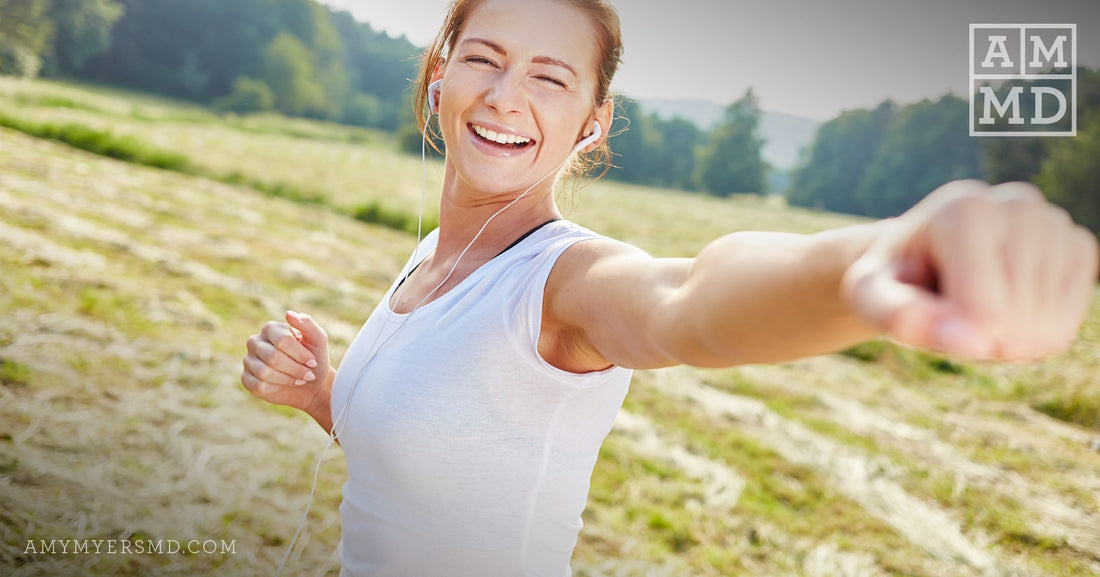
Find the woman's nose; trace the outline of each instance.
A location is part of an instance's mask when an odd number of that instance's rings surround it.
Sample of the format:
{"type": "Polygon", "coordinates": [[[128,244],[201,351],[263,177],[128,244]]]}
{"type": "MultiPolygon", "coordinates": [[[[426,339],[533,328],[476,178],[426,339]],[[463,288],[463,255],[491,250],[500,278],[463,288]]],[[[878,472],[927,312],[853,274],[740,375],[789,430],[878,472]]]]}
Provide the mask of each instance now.
{"type": "Polygon", "coordinates": [[[523,92],[522,79],[512,74],[500,74],[491,85],[485,96],[485,101],[487,105],[503,114],[518,112],[521,111],[524,97],[523,92]]]}

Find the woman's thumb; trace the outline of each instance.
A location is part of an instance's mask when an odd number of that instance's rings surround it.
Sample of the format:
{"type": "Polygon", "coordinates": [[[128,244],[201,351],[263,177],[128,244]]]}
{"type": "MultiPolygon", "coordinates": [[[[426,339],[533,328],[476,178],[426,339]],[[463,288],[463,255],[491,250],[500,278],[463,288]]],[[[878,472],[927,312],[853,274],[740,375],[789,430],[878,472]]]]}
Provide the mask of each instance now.
{"type": "Polygon", "coordinates": [[[875,266],[871,263],[858,263],[844,276],[844,292],[851,307],[860,318],[905,344],[970,358],[987,358],[990,353],[990,339],[980,333],[976,326],[951,303],[923,286],[900,281],[896,266],[875,266]]]}
{"type": "Polygon", "coordinates": [[[327,357],[327,335],[325,332],[310,315],[288,310],[286,313],[286,319],[289,325],[295,329],[300,333],[300,342],[308,349],[316,355],[320,356],[323,352],[327,357]]]}

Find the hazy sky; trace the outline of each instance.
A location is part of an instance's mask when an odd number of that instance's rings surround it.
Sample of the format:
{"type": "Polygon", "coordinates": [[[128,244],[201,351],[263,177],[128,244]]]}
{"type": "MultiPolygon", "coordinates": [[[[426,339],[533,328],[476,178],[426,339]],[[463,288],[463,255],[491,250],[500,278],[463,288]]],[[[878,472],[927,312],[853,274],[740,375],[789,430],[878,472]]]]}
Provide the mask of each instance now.
{"type": "MultiPolygon", "coordinates": [[[[728,104],[752,85],[763,108],[825,120],[845,109],[873,106],[888,97],[906,103],[951,92],[964,97],[968,88],[970,23],[1077,23],[1078,64],[1100,69],[1100,0],[758,0],[750,2],[731,0],[616,0],[623,25],[626,53],[614,89],[634,98],[700,98],[728,104]]],[[[322,0],[394,35],[404,34],[421,46],[430,41],[441,23],[450,0],[322,0]]]]}

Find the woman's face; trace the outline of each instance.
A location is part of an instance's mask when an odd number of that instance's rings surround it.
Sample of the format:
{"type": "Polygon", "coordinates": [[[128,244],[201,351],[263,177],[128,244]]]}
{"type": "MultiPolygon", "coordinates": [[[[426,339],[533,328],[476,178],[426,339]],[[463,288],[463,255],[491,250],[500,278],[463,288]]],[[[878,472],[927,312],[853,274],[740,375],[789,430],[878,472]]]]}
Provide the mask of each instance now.
{"type": "Polygon", "coordinates": [[[566,4],[551,0],[486,0],[469,18],[444,69],[439,112],[440,126],[446,142],[448,161],[466,185],[492,195],[524,190],[552,171],[566,159],[579,139],[591,133],[597,84],[595,31],[586,14],[566,4]]]}

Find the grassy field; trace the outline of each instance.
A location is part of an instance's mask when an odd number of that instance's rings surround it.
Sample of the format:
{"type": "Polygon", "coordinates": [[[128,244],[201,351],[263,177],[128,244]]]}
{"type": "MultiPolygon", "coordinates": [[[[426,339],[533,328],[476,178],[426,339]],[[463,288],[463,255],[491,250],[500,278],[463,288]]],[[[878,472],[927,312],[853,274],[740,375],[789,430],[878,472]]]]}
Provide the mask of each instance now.
{"type": "MultiPolygon", "coordinates": [[[[367,224],[350,216],[371,203],[403,217],[414,213],[421,186],[421,159],[400,154],[388,134],[275,117],[220,118],[193,106],[93,87],[0,79],[0,132],[0,500],[0,575],[273,575],[303,511],[325,436],[307,417],[253,400],[237,382],[245,338],[288,308],[313,313],[329,331],[338,359],[411,250],[415,239],[397,225],[367,224]],[[193,540],[233,543],[231,554],[42,554],[27,545],[50,539],[193,540]],[[167,155],[175,164],[149,167],[167,155]]],[[[779,365],[708,371],[686,368],[639,372],[597,467],[574,565],[577,577],[722,575],[875,576],[881,575],[1040,576],[1100,575],[1100,453],[1091,446],[1100,436],[1100,294],[1079,340],[1067,355],[1035,365],[962,364],[876,340],[843,353],[779,365]]],[[[853,222],[852,218],[797,210],[755,198],[720,200],[603,182],[564,195],[562,203],[576,221],[661,255],[688,255],[718,234],[745,229],[809,232],[853,222]]],[[[337,447],[324,460],[315,503],[286,575],[335,575],[343,458],[337,447]]],[[[440,166],[428,166],[428,191],[438,190],[440,166]]]]}

